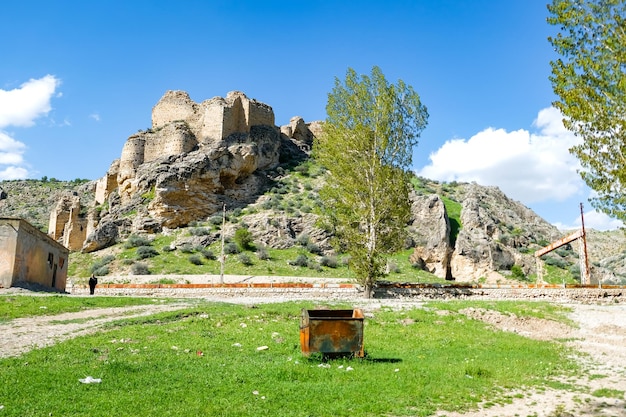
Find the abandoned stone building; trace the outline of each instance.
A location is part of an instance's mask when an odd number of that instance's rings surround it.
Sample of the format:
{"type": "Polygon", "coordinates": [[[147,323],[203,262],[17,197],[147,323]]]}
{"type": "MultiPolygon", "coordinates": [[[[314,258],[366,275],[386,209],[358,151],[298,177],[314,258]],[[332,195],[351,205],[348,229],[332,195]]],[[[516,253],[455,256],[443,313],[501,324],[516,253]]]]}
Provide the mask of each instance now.
{"type": "Polygon", "coordinates": [[[7,288],[29,283],[36,284],[64,291],[66,286],[69,250],[49,236],[39,230],[23,219],[16,218],[0,217],[0,288],[7,288]]]}

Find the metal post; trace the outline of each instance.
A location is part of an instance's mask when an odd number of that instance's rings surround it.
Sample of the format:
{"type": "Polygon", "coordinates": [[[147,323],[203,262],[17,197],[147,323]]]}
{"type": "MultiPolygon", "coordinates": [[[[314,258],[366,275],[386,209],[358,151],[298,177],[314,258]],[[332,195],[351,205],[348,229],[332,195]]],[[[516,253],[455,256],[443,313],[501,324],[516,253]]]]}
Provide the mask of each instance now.
{"type": "MultiPolygon", "coordinates": [[[[583,259],[581,259],[581,275],[583,275],[585,280],[584,284],[591,284],[591,280],[587,249],[586,234],[584,223],[584,218],[583,203],[580,203],[581,217],[582,237],[581,235],[582,243],[581,241],[582,247],[582,251],[583,259]],[[582,263],[584,259],[584,264],[582,263]]],[[[599,287],[601,288],[601,280],[599,277],[598,282],[599,287]]]]}

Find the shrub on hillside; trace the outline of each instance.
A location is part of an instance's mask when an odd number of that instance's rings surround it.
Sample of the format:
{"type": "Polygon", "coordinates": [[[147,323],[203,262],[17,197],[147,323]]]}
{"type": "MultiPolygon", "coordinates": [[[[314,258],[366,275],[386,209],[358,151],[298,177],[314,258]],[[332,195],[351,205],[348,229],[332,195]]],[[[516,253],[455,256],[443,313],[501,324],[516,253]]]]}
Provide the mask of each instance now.
{"type": "Polygon", "coordinates": [[[202,227],[190,227],[188,231],[190,235],[195,236],[205,236],[210,234],[210,230],[208,228],[202,227]]]}
{"type": "Polygon", "coordinates": [[[308,260],[307,265],[308,268],[310,269],[318,272],[322,270],[321,266],[319,263],[312,260],[308,260]]]}
{"type": "Polygon", "coordinates": [[[209,218],[209,223],[216,226],[221,226],[223,222],[223,216],[221,215],[214,215],[209,218]]]}
{"type": "Polygon", "coordinates": [[[126,241],[124,245],[125,248],[128,249],[141,246],[149,246],[152,244],[150,240],[144,237],[136,235],[130,235],[126,241]]]}
{"type": "Polygon", "coordinates": [[[260,246],[262,247],[257,248],[256,254],[259,260],[270,260],[271,258],[270,254],[268,250],[265,246],[260,246]]]}
{"type": "Polygon", "coordinates": [[[303,254],[299,254],[294,260],[288,262],[290,266],[295,266],[304,267],[308,266],[308,260],[307,256],[303,254]]]}
{"type": "Polygon", "coordinates": [[[138,247],[136,252],[138,260],[139,259],[144,259],[153,257],[158,255],[159,254],[157,250],[150,246],[141,246],[139,247],[138,247]]]}
{"type": "Polygon", "coordinates": [[[337,268],[338,264],[337,258],[333,256],[323,256],[320,260],[320,264],[323,266],[330,268],[337,268]]]}
{"type": "Polygon", "coordinates": [[[96,276],[101,276],[108,275],[110,271],[109,272],[109,267],[108,265],[104,265],[94,270],[92,268],[92,273],[96,276]]]}
{"type": "Polygon", "coordinates": [[[319,255],[320,253],[321,255],[321,250],[319,246],[316,244],[312,242],[308,242],[310,243],[307,243],[306,248],[310,253],[319,255]]]}
{"type": "Polygon", "coordinates": [[[253,246],[253,236],[251,232],[246,228],[240,228],[235,231],[233,239],[236,244],[243,250],[251,250],[253,246]]]}
{"type": "Polygon", "coordinates": [[[309,234],[302,233],[304,234],[300,234],[296,239],[296,243],[300,245],[301,246],[305,247],[310,243],[310,239],[308,235],[309,234]]]}
{"type": "Polygon", "coordinates": [[[189,243],[183,243],[179,248],[179,250],[183,253],[193,253],[194,251],[194,247],[189,243]]]}
{"type": "Polygon", "coordinates": [[[107,275],[109,272],[109,268],[106,266],[116,258],[112,255],[107,255],[98,259],[91,265],[90,270],[94,275],[107,275]]]}
{"type": "Polygon", "coordinates": [[[236,254],[240,253],[240,251],[239,247],[236,243],[232,242],[228,242],[224,247],[224,253],[227,254],[236,254]]]}
{"type": "Polygon", "coordinates": [[[204,258],[208,260],[216,260],[217,258],[217,257],[210,249],[206,248],[205,248],[201,250],[201,253],[204,258]]]}
{"type": "Polygon", "coordinates": [[[147,265],[142,263],[134,263],[131,268],[131,271],[133,275],[149,275],[150,271],[147,265]]]}
{"type": "Polygon", "coordinates": [[[251,257],[246,253],[242,253],[238,255],[238,259],[242,264],[246,266],[250,266],[254,264],[253,263],[251,257]]]}
{"type": "Polygon", "coordinates": [[[514,279],[523,280],[527,277],[526,276],[521,266],[514,264],[511,268],[511,272],[512,276],[514,279]]]}
{"type": "Polygon", "coordinates": [[[554,257],[547,257],[545,260],[545,264],[548,265],[555,266],[559,268],[564,269],[568,267],[568,262],[563,259],[554,257]]]}
{"type": "Polygon", "coordinates": [[[200,255],[194,254],[190,256],[189,255],[188,261],[189,259],[189,262],[195,265],[203,265],[202,257],[200,255]]]}

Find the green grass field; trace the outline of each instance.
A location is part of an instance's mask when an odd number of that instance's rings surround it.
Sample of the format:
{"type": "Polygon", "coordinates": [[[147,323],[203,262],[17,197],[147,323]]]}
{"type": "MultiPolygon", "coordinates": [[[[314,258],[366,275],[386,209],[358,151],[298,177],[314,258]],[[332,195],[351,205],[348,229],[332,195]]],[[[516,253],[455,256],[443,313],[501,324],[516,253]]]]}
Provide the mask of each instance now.
{"type": "MultiPolygon", "coordinates": [[[[510,401],[508,390],[557,384],[555,377],[578,372],[577,366],[568,359],[568,351],[559,343],[530,340],[516,334],[495,331],[456,312],[460,308],[487,305],[470,302],[434,303],[426,308],[396,311],[384,307],[366,318],[364,332],[366,358],[323,361],[318,357],[306,358],[301,353],[299,343],[299,320],[301,308],[314,308],[308,301],[252,306],[211,303],[202,303],[184,310],[135,319],[123,319],[115,322],[99,333],[70,340],[14,358],[1,359],[0,412],[2,416],[251,416],[428,416],[439,410],[467,410],[483,400],[498,403],[510,401]],[[102,379],[100,384],[82,384],[78,380],[87,376],[102,379]],[[449,309],[449,315],[437,314],[440,309],[449,309]]],[[[563,311],[547,303],[521,303],[511,304],[492,302],[489,308],[563,320],[563,311]]],[[[85,299],[68,297],[64,309],[73,310],[84,308],[85,299]]],[[[6,317],[15,304],[0,297],[0,316],[6,317]]],[[[36,314],[33,308],[21,308],[10,317],[36,314]]],[[[49,297],[33,297],[28,302],[49,305],[49,297]]],[[[110,301],[97,297],[89,308],[99,307],[110,301]]],[[[353,307],[333,304],[332,308],[353,307]]]]}

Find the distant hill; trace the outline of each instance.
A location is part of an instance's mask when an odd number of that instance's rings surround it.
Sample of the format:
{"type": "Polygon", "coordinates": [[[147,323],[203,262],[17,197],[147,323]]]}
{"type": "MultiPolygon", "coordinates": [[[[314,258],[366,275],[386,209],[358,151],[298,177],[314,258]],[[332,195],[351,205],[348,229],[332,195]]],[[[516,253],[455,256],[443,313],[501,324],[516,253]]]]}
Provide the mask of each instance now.
{"type": "Polygon", "coordinates": [[[34,226],[47,233],[50,213],[62,195],[79,195],[86,206],[93,198],[93,189],[96,182],[80,179],[69,181],[61,181],[53,179],[38,180],[28,179],[21,180],[0,181],[0,216],[7,217],[16,217],[25,219],[34,226]]]}

